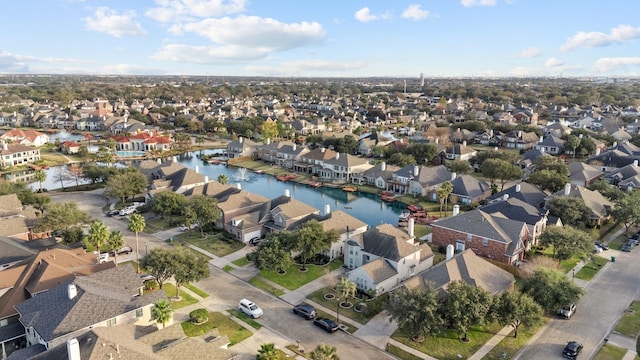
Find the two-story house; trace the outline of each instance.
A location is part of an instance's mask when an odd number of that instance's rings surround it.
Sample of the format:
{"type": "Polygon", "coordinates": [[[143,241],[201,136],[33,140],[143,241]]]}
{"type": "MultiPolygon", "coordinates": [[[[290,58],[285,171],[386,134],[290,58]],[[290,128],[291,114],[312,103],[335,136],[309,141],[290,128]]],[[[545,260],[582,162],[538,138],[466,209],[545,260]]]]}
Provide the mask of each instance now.
{"type": "Polygon", "coordinates": [[[386,162],[381,162],[368,169],[358,173],[352,175],[352,182],[358,184],[365,184],[374,186],[380,189],[388,190],[389,186],[389,182],[393,177],[393,173],[401,169],[394,165],[387,165],[386,162]]]}
{"type": "Polygon", "coordinates": [[[288,141],[274,142],[273,144],[268,138],[266,144],[256,146],[257,158],[287,169],[292,169],[301,156],[311,151],[306,146],[300,146],[294,142],[288,141]]]}
{"type": "Polygon", "coordinates": [[[28,164],[32,164],[41,160],[40,151],[39,149],[34,147],[20,144],[12,144],[2,143],[0,153],[0,167],[10,167],[28,164]]]}
{"type": "Polygon", "coordinates": [[[258,144],[250,140],[240,136],[237,140],[232,141],[227,144],[227,151],[229,159],[245,157],[249,157],[255,155],[255,149],[258,144]]]}
{"type": "Polygon", "coordinates": [[[449,181],[453,181],[457,176],[456,172],[451,172],[443,165],[437,165],[439,166],[429,167],[422,166],[417,177],[415,177],[410,181],[409,188],[409,193],[411,194],[423,196],[434,202],[438,202],[437,191],[444,182],[449,181]]]}

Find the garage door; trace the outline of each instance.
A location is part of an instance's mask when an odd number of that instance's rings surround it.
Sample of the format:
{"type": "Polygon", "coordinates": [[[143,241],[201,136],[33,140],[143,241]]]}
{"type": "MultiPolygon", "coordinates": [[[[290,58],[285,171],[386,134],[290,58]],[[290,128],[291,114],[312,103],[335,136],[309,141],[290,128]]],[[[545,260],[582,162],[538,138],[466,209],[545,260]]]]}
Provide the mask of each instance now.
{"type": "Polygon", "coordinates": [[[245,234],[243,241],[243,242],[248,243],[249,240],[255,237],[260,237],[261,235],[260,229],[255,231],[251,232],[245,234]]]}

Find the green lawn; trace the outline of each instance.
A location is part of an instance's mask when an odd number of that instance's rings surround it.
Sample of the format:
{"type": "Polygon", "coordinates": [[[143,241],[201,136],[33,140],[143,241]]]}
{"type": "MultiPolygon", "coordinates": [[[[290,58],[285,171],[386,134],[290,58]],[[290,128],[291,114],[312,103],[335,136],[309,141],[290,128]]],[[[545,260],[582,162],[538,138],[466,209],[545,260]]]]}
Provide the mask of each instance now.
{"type": "Polygon", "coordinates": [[[414,342],[411,338],[411,334],[406,333],[403,329],[398,329],[392,336],[393,339],[424,353],[441,360],[455,360],[468,358],[472,355],[501,329],[501,326],[494,323],[483,328],[475,327],[468,332],[468,337],[470,341],[466,343],[459,340],[459,335],[456,331],[450,330],[447,333],[437,337],[426,337],[422,343],[414,342]]]}
{"type": "Polygon", "coordinates": [[[202,298],[205,298],[209,296],[206,292],[198,288],[194,285],[190,283],[188,283],[183,286],[195,293],[202,298]]]}
{"type": "Polygon", "coordinates": [[[245,314],[233,309],[230,310],[228,310],[229,313],[245,322],[255,329],[258,330],[263,326],[250,317],[245,314]]]}
{"type": "Polygon", "coordinates": [[[176,226],[170,226],[170,221],[168,217],[167,218],[153,217],[154,218],[145,219],[145,223],[146,225],[144,231],[146,233],[152,234],[161,231],[167,230],[176,226]]]}
{"type": "Polygon", "coordinates": [[[597,273],[608,261],[607,259],[597,255],[594,255],[586,265],[580,270],[575,274],[575,277],[586,281],[590,281],[597,273]]]}
{"type": "Polygon", "coordinates": [[[279,297],[285,293],[284,291],[278,288],[274,287],[266,282],[262,280],[258,277],[253,277],[255,278],[250,279],[249,283],[256,287],[261,289],[275,296],[279,297]]]}
{"type": "Polygon", "coordinates": [[[218,312],[209,312],[209,320],[205,323],[201,325],[195,325],[188,321],[181,323],[182,328],[187,336],[198,336],[207,332],[214,328],[218,329],[220,335],[226,335],[230,341],[230,346],[239,343],[252,335],[252,333],[223,314],[218,312]]]}
{"type": "Polygon", "coordinates": [[[225,265],[223,268],[223,269],[225,272],[229,272],[235,269],[234,268],[234,267],[230,265],[225,265]]]}
{"type": "Polygon", "coordinates": [[[640,334],[640,301],[635,301],[630,305],[630,309],[634,311],[630,312],[626,312],[623,316],[618,322],[615,328],[615,331],[628,336],[635,338],[640,334]]]}
{"type": "Polygon", "coordinates": [[[242,257],[231,262],[234,264],[239,267],[242,267],[248,264],[249,264],[249,260],[245,257],[242,257]]]}
{"type": "MultiPolygon", "coordinates": [[[[199,301],[184,291],[180,290],[178,295],[182,297],[180,301],[171,301],[172,307],[174,310],[197,303],[199,301]]],[[[173,284],[169,283],[164,283],[162,289],[165,293],[170,299],[176,295],[176,288],[173,284]]]]}
{"type": "Polygon", "coordinates": [[[289,267],[284,275],[279,274],[275,271],[261,270],[259,274],[260,276],[277,284],[289,290],[294,290],[342,266],[342,261],[336,260],[327,265],[322,266],[316,265],[306,265],[307,271],[303,272],[299,271],[301,266],[295,264],[289,267]]]}
{"type": "Polygon", "coordinates": [[[628,350],[616,346],[614,345],[608,344],[601,347],[598,352],[594,357],[593,360],[622,360],[628,350]]]}
{"type": "MultiPolygon", "coordinates": [[[[345,316],[361,324],[365,324],[381,311],[384,307],[384,303],[388,300],[388,294],[384,294],[368,302],[369,306],[369,312],[358,312],[354,311],[354,307],[347,309],[340,308],[340,316],[345,316]]],[[[327,288],[316,291],[308,296],[309,299],[329,309],[336,310],[338,306],[337,300],[333,299],[328,300],[324,298],[324,294],[331,291],[327,288]]],[[[350,301],[355,305],[361,301],[351,299],[350,301]]]]}
{"type": "MultiPolygon", "coordinates": [[[[497,360],[504,359],[503,354],[506,354],[507,359],[513,358],[514,355],[523,347],[528,343],[532,336],[536,334],[544,324],[543,322],[537,326],[530,328],[531,327],[520,326],[518,333],[518,338],[514,338],[512,332],[498,343],[483,359],[490,360],[497,360]]],[[[549,318],[544,318],[545,322],[551,319],[549,318]]]]}
{"type": "Polygon", "coordinates": [[[412,354],[396,346],[389,344],[387,344],[387,346],[386,351],[400,359],[405,360],[421,360],[422,358],[412,354]]]}
{"type": "MultiPolygon", "coordinates": [[[[565,260],[561,260],[560,263],[562,269],[564,273],[567,273],[577,265],[577,263],[581,261],[581,259],[576,256],[574,256],[570,258],[565,260]]],[[[538,250],[537,252],[544,255],[550,257],[548,258],[553,258],[553,247],[550,246],[542,250],[538,250]]]]}
{"type": "Polygon", "coordinates": [[[209,252],[219,257],[222,257],[235,252],[243,248],[245,245],[234,239],[229,237],[229,235],[223,232],[218,232],[214,234],[206,234],[204,239],[202,238],[199,231],[187,231],[175,237],[173,241],[184,241],[209,252]]]}

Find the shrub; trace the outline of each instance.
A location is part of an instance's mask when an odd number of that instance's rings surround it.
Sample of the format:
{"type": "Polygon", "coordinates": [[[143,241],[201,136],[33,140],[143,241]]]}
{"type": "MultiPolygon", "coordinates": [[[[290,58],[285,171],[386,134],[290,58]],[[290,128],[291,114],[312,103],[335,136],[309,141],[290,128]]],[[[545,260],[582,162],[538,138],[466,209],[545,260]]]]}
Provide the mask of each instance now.
{"type": "Polygon", "coordinates": [[[208,312],[207,310],[203,308],[199,308],[190,312],[189,315],[191,322],[198,324],[200,324],[207,321],[208,319],[208,312]]]}
{"type": "Polygon", "coordinates": [[[155,280],[149,280],[144,282],[144,290],[148,291],[153,290],[158,288],[159,286],[158,282],[155,280]]]}

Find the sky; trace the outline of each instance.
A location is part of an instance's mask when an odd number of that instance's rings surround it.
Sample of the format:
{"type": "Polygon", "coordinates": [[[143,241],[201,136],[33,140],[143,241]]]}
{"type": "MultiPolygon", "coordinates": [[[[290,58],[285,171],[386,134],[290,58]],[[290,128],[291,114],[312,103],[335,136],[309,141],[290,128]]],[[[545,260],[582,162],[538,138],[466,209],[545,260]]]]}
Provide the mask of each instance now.
{"type": "Polygon", "coordinates": [[[563,76],[640,77],[640,0],[427,0],[156,0],[21,0],[3,2],[0,26],[0,74],[173,75],[234,76],[363,77],[487,77],[563,76]]]}

